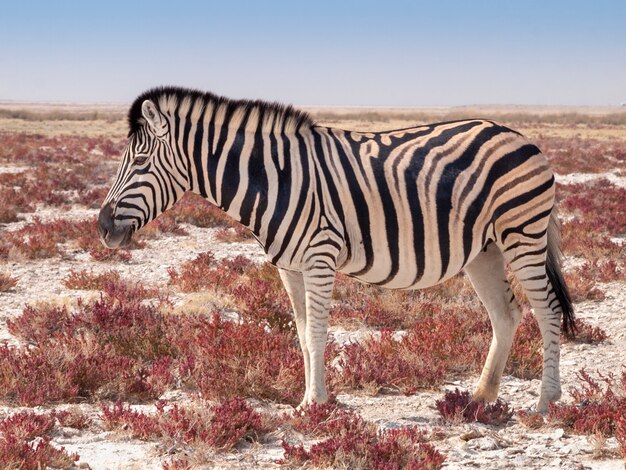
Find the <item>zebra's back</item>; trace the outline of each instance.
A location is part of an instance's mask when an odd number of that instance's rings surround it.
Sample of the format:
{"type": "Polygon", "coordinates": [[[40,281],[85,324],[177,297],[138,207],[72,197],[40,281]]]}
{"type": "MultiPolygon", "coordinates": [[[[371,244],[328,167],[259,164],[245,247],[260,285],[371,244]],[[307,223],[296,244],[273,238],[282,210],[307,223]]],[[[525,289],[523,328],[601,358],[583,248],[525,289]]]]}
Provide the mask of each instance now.
{"type": "Polygon", "coordinates": [[[325,152],[332,181],[325,181],[328,191],[337,195],[327,199],[341,202],[337,219],[342,221],[346,245],[340,254],[339,271],[366,282],[393,288],[419,288],[431,286],[456,274],[476,256],[489,240],[507,241],[502,238],[509,230],[524,229],[529,221],[539,213],[551,210],[554,198],[553,175],[539,149],[518,133],[490,121],[470,120],[436,124],[395,131],[375,133],[359,133],[326,128],[316,128],[321,138],[328,141],[330,151],[325,152]]]}

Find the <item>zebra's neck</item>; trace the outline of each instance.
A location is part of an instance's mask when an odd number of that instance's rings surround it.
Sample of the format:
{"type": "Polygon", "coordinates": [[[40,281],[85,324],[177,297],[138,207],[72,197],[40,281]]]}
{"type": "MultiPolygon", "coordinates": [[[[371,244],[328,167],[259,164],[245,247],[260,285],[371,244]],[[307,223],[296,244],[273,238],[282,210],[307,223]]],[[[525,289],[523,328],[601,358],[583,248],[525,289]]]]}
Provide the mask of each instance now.
{"type": "Polygon", "coordinates": [[[294,187],[302,188],[312,184],[311,177],[304,169],[309,167],[312,127],[297,125],[289,115],[282,114],[275,109],[261,106],[237,107],[210,103],[202,109],[187,108],[184,118],[174,116],[175,139],[189,169],[188,176],[192,190],[206,198],[233,218],[249,228],[266,248],[276,239],[284,217],[304,206],[303,201],[290,201],[294,187]]]}

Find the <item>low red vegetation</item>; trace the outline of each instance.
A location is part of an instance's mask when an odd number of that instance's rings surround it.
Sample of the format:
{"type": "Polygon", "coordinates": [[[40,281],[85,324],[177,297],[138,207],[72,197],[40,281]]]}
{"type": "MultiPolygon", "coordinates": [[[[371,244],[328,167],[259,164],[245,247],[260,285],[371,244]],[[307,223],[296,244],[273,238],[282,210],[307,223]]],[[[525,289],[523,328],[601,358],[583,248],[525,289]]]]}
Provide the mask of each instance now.
{"type": "MultiPolygon", "coordinates": [[[[538,324],[533,315],[527,312],[524,316],[520,325],[517,331],[505,372],[522,379],[536,379],[541,377],[543,365],[543,343],[538,324]]],[[[576,335],[572,337],[562,336],[561,341],[568,342],[594,344],[601,342],[607,339],[607,333],[599,327],[594,327],[582,319],[578,318],[575,321],[576,335]]]]}
{"type": "Polygon", "coordinates": [[[13,289],[17,284],[18,280],[10,275],[10,274],[2,272],[0,272],[0,292],[7,292],[13,289]]]}
{"type": "Polygon", "coordinates": [[[162,466],[163,470],[191,470],[194,468],[188,459],[178,459],[174,458],[169,461],[163,462],[162,466]]]}
{"type": "MultiPolygon", "coordinates": [[[[486,314],[458,305],[427,304],[422,306],[422,313],[414,319],[414,325],[401,337],[388,329],[382,330],[380,337],[373,336],[364,340],[341,347],[337,352],[339,370],[329,370],[329,379],[337,389],[364,389],[371,393],[383,390],[393,390],[408,394],[420,389],[440,385],[448,378],[480,371],[484,363],[491,339],[491,329],[486,314]]],[[[537,322],[529,312],[524,317],[517,331],[505,372],[524,379],[540,379],[543,366],[543,343],[537,322]]],[[[597,343],[606,339],[606,333],[598,327],[594,327],[577,318],[578,335],[574,338],[562,340],[583,343],[597,343]]]]}
{"type": "Polygon", "coordinates": [[[200,227],[236,227],[235,223],[232,218],[220,209],[210,203],[205,199],[194,193],[188,192],[176,203],[174,207],[161,216],[172,219],[179,223],[184,222],[200,227]]]}
{"type": "Polygon", "coordinates": [[[572,137],[541,137],[534,140],[543,153],[547,155],[558,174],[565,174],[577,172],[586,172],[593,173],[612,170],[616,168],[622,168],[626,166],[626,142],[620,139],[603,140],[590,138],[572,137]]]}
{"type": "Polygon", "coordinates": [[[430,309],[433,304],[440,304],[445,308],[452,311],[458,304],[468,308],[482,309],[482,305],[478,300],[466,276],[460,275],[454,277],[443,283],[424,290],[394,290],[384,289],[358,282],[342,275],[338,275],[336,279],[334,297],[338,302],[331,308],[330,322],[334,325],[339,325],[351,329],[360,327],[364,325],[375,328],[408,329],[413,327],[423,316],[430,314],[430,309]]]}
{"type": "Polygon", "coordinates": [[[227,259],[217,262],[212,252],[201,253],[195,258],[182,264],[178,271],[172,267],[168,271],[170,278],[170,284],[176,286],[183,292],[197,292],[203,290],[221,290],[226,292],[230,291],[238,279],[241,277],[245,270],[252,266],[252,262],[245,257],[239,256],[233,259],[227,259]]]}
{"type": "Polygon", "coordinates": [[[21,165],[35,165],[45,162],[52,162],[58,164],[79,164],[88,159],[103,160],[110,160],[119,158],[126,144],[126,139],[114,140],[102,137],[72,136],[68,135],[49,137],[38,134],[0,132],[0,161],[7,163],[13,163],[21,165]]]}
{"type": "Polygon", "coordinates": [[[4,435],[11,434],[20,440],[29,441],[33,439],[50,433],[54,426],[56,418],[54,412],[49,414],[38,414],[28,411],[22,411],[3,419],[0,423],[0,432],[4,435]]]}
{"type": "Polygon", "coordinates": [[[626,369],[618,379],[612,372],[605,376],[599,375],[597,379],[588,374],[584,369],[577,374],[582,386],[571,391],[574,403],[566,405],[550,404],[548,420],[552,423],[579,434],[601,435],[606,437],[615,436],[620,444],[623,455],[626,459],[626,369]]]}
{"type": "Polygon", "coordinates": [[[292,332],[268,331],[264,323],[246,321],[239,323],[222,320],[217,313],[212,316],[162,314],[156,306],[144,303],[144,299],[157,297],[159,292],[123,282],[105,282],[103,299],[89,303],[81,302],[73,312],[64,307],[27,307],[20,316],[7,322],[10,332],[30,346],[24,348],[0,344],[0,398],[28,405],[75,400],[81,398],[122,398],[145,399],[156,398],[176,382],[188,389],[196,390],[204,397],[216,399],[241,395],[295,403],[303,393],[303,366],[300,352],[292,332]]]}
{"type": "Polygon", "coordinates": [[[0,200],[2,203],[0,206],[0,223],[11,223],[19,220],[19,213],[29,212],[33,212],[35,208],[32,202],[22,193],[11,187],[5,187],[0,185],[0,200]]]}
{"type": "Polygon", "coordinates": [[[416,320],[414,325],[402,338],[396,339],[391,330],[383,330],[379,339],[373,337],[358,343],[349,344],[342,348],[339,363],[340,373],[331,373],[332,380],[338,387],[377,390],[384,388],[390,388],[406,393],[412,393],[419,388],[430,387],[440,384],[447,375],[454,374],[462,374],[476,370],[483,361],[488,348],[490,327],[486,315],[460,305],[454,306],[444,306],[431,304],[423,307],[424,314],[416,320]]]}
{"type": "Polygon", "coordinates": [[[64,427],[68,427],[76,429],[86,429],[91,425],[92,421],[90,417],[79,410],[75,409],[71,409],[67,410],[61,411],[56,411],[55,415],[60,425],[64,427]]]}
{"type": "Polygon", "coordinates": [[[224,259],[218,262],[210,251],[200,254],[194,259],[184,263],[178,271],[174,269],[169,270],[170,284],[177,286],[184,292],[194,292],[204,290],[210,290],[230,296],[235,306],[246,320],[260,321],[272,327],[287,330],[294,330],[292,307],[280,280],[277,269],[268,263],[257,265],[245,257],[239,256],[233,259],[224,259]]]}
{"type": "Polygon", "coordinates": [[[28,347],[0,346],[0,393],[2,399],[29,405],[75,400],[80,397],[133,397],[141,399],[158,397],[174,380],[171,370],[171,347],[163,329],[163,316],[152,307],[133,302],[125,303],[107,297],[92,303],[81,305],[77,311],[71,312],[66,308],[52,307],[27,307],[21,316],[7,322],[10,333],[32,345],[28,347]]]}
{"type": "Polygon", "coordinates": [[[180,407],[176,404],[166,409],[166,405],[162,402],[158,404],[156,414],[149,415],[141,412],[134,411],[128,406],[119,401],[111,407],[103,406],[102,411],[102,417],[106,429],[118,429],[123,428],[131,437],[146,440],[151,439],[166,438],[180,444],[186,445],[193,444],[203,444],[221,450],[231,449],[244,439],[255,439],[269,430],[264,426],[262,416],[255,411],[241,398],[232,398],[211,407],[207,410],[180,407]]]}
{"type": "Polygon", "coordinates": [[[221,242],[232,243],[238,242],[249,241],[254,239],[249,229],[244,226],[238,224],[234,227],[225,227],[219,228],[215,233],[215,239],[221,242]]]}
{"type": "Polygon", "coordinates": [[[105,193],[104,186],[110,182],[115,170],[110,163],[110,158],[119,155],[124,145],[123,141],[113,142],[108,139],[72,136],[54,137],[47,137],[36,135],[0,133],[0,148],[4,149],[0,155],[0,161],[10,164],[30,167],[26,170],[0,175],[0,195],[7,196],[10,191],[13,197],[1,199],[11,201],[0,210],[0,220],[7,222],[15,221],[20,212],[33,212],[35,204],[40,203],[51,205],[65,205],[77,203],[97,208],[105,193]]]}
{"type": "Polygon", "coordinates": [[[530,429],[538,429],[542,427],[545,423],[542,413],[537,412],[520,410],[516,412],[521,423],[525,426],[530,429]]]}
{"type": "MultiPolygon", "coordinates": [[[[618,187],[606,180],[599,180],[590,183],[567,185],[558,185],[557,192],[560,210],[564,214],[571,214],[574,218],[563,224],[563,251],[569,256],[577,256],[585,258],[590,263],[606,262],[609,258],[615,261],[621,261],[622,267],[626,256],[626,248],[613,242],[608,238],[622,235],[626,233],[626,208],[623,201],[626,200],[626,189],[618,187]]],[[[604,274],[610,280],[614,279],[615,270],[608,269],[604,274]]]]}
{"type": "Polygon", "coordinates": [[[479,422],[484,424],[497,425],[502,425],[508,422],[513,413],[509,408],[507,403],[499,399],[493,403],[485,404],[474,401],[469,392],[456,389],[453,391],[446,391],[443,399],[436,401],[436,406],[444,421],[451,423],[468,422],[479,422]]]}
{"type": "Polygon", "coordinates": [[[340,409],[335,405],[313,405],[304,410],[303,416],[297,416],[291,419],[292,426],[301,432],[326,439],[312,445],[307,451],[302,444],[293,444],[283,441],[285,453],[284,459],[278,463],[290,465],[300,465],[307,464],[317,467],[332,468],[411,469],[437,469],[441,467],[446,458],[431,445],[426,443],[426,435],[415,427],[384,430],[379,430],[375,424],[365,422],[357,413],[340,409]]]}
{"type": "Polygon", "coordinates": [[[626,279],[626,255],[623,259],[593,259],[567,273],[565,277],[572,294],[572,301],[577,302],[588,300],[604,300],[604,292],[596,285],[602,282],[604,283],[626,279]]]}
{"type": "Polygon", "coordinates": [[[72,269],[64,280],[63,283],[66,288],[78,290],[103,290],[105,285],[108,283],[118,283],[121,281],[121,277],[118,271],[111,270],[98,274],[91,271],[84,270],[76,271],[72,269]]]}
{"type": "Polygon", "coordinates": [[[508,361],[504,372],[522,379],[536,379],[541,377],[543,365],[543,344],[541,334],[536,320],[532,314],[526,313],[523,317],[516,333],[508,361]]]}
{"type": "Polygon", "coordinates": [[[163,234],[168,234],[180,236],[188,235],[188,232],[179,225],[173,218],[167,217],[158,217],[139,230],[135,236],[135,238],[144,239],[153,239],[158,238],[163,234]]]}
{"type": "Polygon", "coordinates": [[[605,299],[605,292],[598,287],[596,282],[590,279],[586,276],[579,273],[575,273],[565,272],[564,278],[569,290],[571,298],[573,302],[594,301],[601,301],[605,299]]]}
{"type": "Polygon", "coordinates": [[[123,250],[109,250],[103,247],[99,240],[96,230],[96,219],[89,219],[77,221],[66,219],[56,219],[45,223],[35,217],[32,222],[18,230],[6,233],[6,238],[12,249],[16,250],[20,255],[30,259],[46,258],[64,254],[63,245],[68,243],[77,245],[81,249],[89,252],[97,261],[110,260],[127,261],[131,254],[123,250]]]}
{"type": "Polygon", "coordinates": [[[38,414],[28,411],[24,411],[12,415],[0,421],[0,468],[12,469],[38,470],[42,468],[71,468],[80,457],[76,454],[69,454],[62,448],[58,449],[50,444],[51,438],[50,434],[55,425],[58,414],[54,411],[48,414],[38,414]]]}
{"type": "Polygon", "coordinates": [[[225,397],[245,396],[297,404],[304,392],[304,373],[301,353],[293,334],[277,330],[267,331],[265,325],[254,322],[245,321],[240,324],[220,319],[219,315],[214,314],[212,318],[202,316],[188,317],[171,342],[179,351],[179,373],[184,384],[198,389],[202,397],[208,399],[221,399],[225,397]]]}

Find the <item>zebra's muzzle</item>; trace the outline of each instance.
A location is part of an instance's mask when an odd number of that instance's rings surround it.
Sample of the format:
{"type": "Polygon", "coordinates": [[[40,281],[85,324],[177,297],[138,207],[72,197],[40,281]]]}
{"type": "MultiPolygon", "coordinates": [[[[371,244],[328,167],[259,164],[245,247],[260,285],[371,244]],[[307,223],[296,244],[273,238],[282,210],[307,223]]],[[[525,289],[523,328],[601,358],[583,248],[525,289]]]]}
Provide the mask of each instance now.
{"type": "Polygon", "coordinates": [[[122,226],[114,221],[114,205],[111,203],[101,208],[98,218],[98,232],[100,237],[100,241],[108,248],[113,249],[121,247],[123,248],[129,245],[132,237],[132,226],[122,226]]]}

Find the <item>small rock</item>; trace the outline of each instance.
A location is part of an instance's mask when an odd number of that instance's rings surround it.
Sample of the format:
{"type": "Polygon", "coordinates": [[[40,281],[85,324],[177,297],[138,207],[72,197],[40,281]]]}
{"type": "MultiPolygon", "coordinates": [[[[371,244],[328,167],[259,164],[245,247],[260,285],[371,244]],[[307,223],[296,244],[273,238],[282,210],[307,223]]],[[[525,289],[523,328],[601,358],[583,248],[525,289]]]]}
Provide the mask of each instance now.
{"type": "Polygon", "coordinates": [[[473,448],[481,450],[497,450],[499,447],[497,441],[490,437],[483,437],[472,440],[470,445],[473,448]]]}
{"type": "Polygon", "coordinates": [[[517,447],[511,447],[507,449],[506,448],[506,453],[509,455],[523,454],[524,453],[524,449],[517,447]]]}
{"type": "Polygon", "coordinates": [[[534,456],[536,457],[543,456],[546,454],[547,450],[546,445],[542,444],[532,444],[526,448],[526,454],[530,456],[534,456]]]}
{"type": "Polygon", "coordinates": [[[481,432],[475,429],[471,429],[471,430],[460,435],[460,439],[467,442],[467,441],[474,439],[480,438],[484,436],[481,432]]]}
{"type": "Polygon", "coordinates": [[[550,437],[554,440],[560,440],[564,435],[565,434],[563,429],[562,428],[558,428],[560,429],[557,429],[552,433],[550,437]]]}

